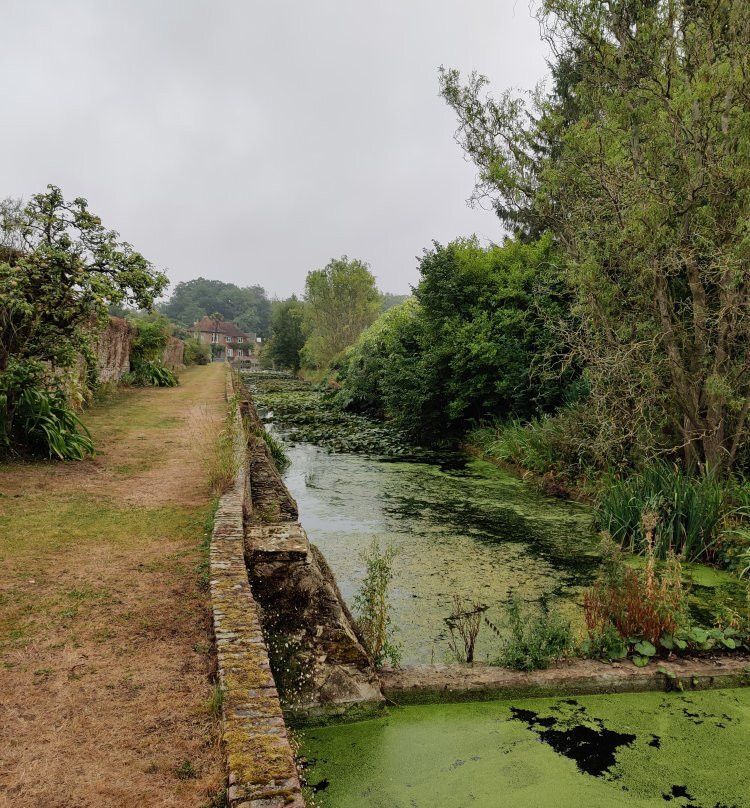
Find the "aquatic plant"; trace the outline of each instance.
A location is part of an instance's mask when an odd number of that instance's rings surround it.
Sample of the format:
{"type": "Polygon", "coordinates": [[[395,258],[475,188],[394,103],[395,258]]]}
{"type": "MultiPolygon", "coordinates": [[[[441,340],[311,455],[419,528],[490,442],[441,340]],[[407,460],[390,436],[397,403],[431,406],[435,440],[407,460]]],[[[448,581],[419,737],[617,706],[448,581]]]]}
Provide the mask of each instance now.
{"type": "Polygon", "coordinates": [[[287,455],[281,442],[279,441],[265,429],[260,429],[259,433],[267,445],[273,461],[278,471],[282,474],[289,466],[291,461],[287,455]]]}
{"type": "Polygon", "coordinates": [[[646,551],[646,530],[643,519],[645,513],[654,514],[655,522],[652,532],[654,552],[659,559],[665,559],[671,550],[686,560],[715,560],[720,546],[724,521],[733,510],[729,486],[710,472],[694,475],[687,474],[680,466],[663,461],[656,461],[624,479],[613,479],[607,484],[597,506],[594,519],[596,527],[606,532],[626,550],[637,553],[646,551]]]}
{"type": "Polygon", "coordinates": [[[361,557],[365,564],[365,575],[354,601],[354,607],[357,617],[357,625],[362,636],[366,647],[376,666],[381,666],[387,659],[394,666],[400,662],[400,648],[394,640],[394,630],[391,623],[389,599],[389,587],[393,577],[393,561],[397,551],[391,546],[382,551],[379,540],[374,538],[368,549],[362,552],[361,557]]]}
{"type": "Polygon", "coordinates": [[[479,448],[487,457],[505,461],[537,474],[545,474],[550,472],[571,482],[580,483],[597,463],[597,458],[591,453],[591,440],[585,416],[579,407],[572,404],[568,407],[561,409],[554,416],[545,415],[525,421],[518,419],[498,420],[478,427],[467,434],[465,440],[467,444],[479,448]]]}
{"type": "MultiPolygon", "coordinates": [[[[663,636],[674,636],[678,629],[687,624],[686,591],[682,581],[682,570],[679,558],[670,550],[663,568],[657,569],[653,538],[654,517],[644,519],[647,541],[646,565],[642,571],[626,564],[619,546],[612,539],[604,538],[602,545],[603,562],[596,581],[584,596],[584,608],[586,624],[591,643],[596,647],[611,624],[615,627],[621,638],[634,646],[644,641],[657,648],[663,636]]],[[[640,648],[640,656],[652,656],[647,645],[640,648]]]]}
{"type": "Polygon", "coordinates": [[[486,605],[470,600],[466,600],[458,594],[453,594],[453,610],[449,617],[445,618],[445,622],[449,630],[449,648],[458,662],[473,663],[476,643],[482,622],[482,614],[488,609],[486,605]]]}
{"type": "Polygon", "coordinates": [[[278,431],[286,441],[312,443],[335,452],[354,452],[386,457],[414,456],[420,453],[419,449],[410,444],[405,435],[391,424],[381,423],[370,418],[345,412],[333,401],[333,396],[316,389],[309,383],[279,374],[265,372],[243,373],[243,378],[251,389],[254,401],[262,413],[268,413],[268,419],[278,426],[278,431]]]}
{"type": "MultiPolygon", "coordinates": [[[[523,609],[519,600],[515,598],[506,606],[506,618],[509,635],[505,640],[496,664],[520,670],[530,670],[545,669],[556,659],[563,657],[573,649],[574,639],[571,625],[558,614],[550,611],[543,606],[541,612],[531,612],[523,609]]],[[[485,618],[486,622],[499,634],[499,628],[485,618]]]]}
{"type": "Polygon", "coordinates": [[[628,651],[627,645],[617,629],[611,621],[605,624],[597,626],[589,630],[587,637],[581,645],[579,651],[583,657],[609,661],[626,658],[628,651]]]}

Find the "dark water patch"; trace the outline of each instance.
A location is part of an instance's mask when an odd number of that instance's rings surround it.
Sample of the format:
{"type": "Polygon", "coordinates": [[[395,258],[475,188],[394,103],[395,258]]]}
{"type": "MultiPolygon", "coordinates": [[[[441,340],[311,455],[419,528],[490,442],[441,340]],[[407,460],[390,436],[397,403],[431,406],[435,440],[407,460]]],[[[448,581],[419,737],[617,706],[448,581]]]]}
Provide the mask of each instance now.
{"type": "Polygon", "coordinates": [[[648,746],[658,749],[661,747],[661,740],[660,736],[653,735],[651,740],[648,742],[648,746]]]}
{"type": "Polygon", "coordinates": [[[671,790],[668,792],[662,795],[665,801],[670,801],[676,798],[684,798],[692,801],[694,798],[688,791],[686,787],[681,785],[672,785],[671,790]]]}
{"type": "Polygon", "coordinates": [[[325,790],[330,786],[330,782],[328,778],[323,778],[317,783],[309,783],[308,786],[313,793],[318,793],[325,790]]]}
{"type": "Polygon", "coordinates": [[[541,740],[548,745],[556,752],[575,761],[577,766],[581,772],[598,777],[608,772],[615,765],[617,750],[623,746],[630,746],[636,741],[636,736],[631,734],[615,732],[604,727],[601,721],[597,721],[600,728],[596,729],[585,724],[578,724],[562,729],[556,727],[557,719],[553,717],[541,717],[534,711],[510,707],[511,717],[521,721],[538,734],[541,740]]]}

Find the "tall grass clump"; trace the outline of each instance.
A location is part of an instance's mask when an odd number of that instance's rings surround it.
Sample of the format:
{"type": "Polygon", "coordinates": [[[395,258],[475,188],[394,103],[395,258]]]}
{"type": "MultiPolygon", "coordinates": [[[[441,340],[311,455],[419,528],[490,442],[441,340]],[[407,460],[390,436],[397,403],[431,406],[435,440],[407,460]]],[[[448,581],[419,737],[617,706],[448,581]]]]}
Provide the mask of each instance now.
{"type": "Polygon", "coordinates": [[[644,514],[652,514],[655,521],[653,532],[653,551],[657,558],[665,559],[671,551],[689,561],[697,560],[712,561],[716,559],[722,539],[723,529],[734,510],[729,486],[710,472],[691,476],[678,466],[662,461],[657,461],[624,479],[615,479],[607,484],[595,511],[595,526],[610,535],[624,550],[641,554],[648,549],[644,514]]]}
{"type": "Polygon", "coordinates": [[[282,473],[288,468],[291,462],[283,447],[282,443],[262,427],[259,431],[260,437],[262,437],[268,448],[272,459],[278,471],[282,473]]]}
{"type": "Polygon", "coordinates": [[[590,442],[586,433],[586,428],[574,409],[565,409],[552,416],[543,415],[527,422],[515,419],[486,424],[469,432],[466,438],[467,444],[478,447],[486,456],[510,463],[540,475],[551,473],[575,481],[596,463],[590,451],[590,442]]]}
{"type": "Polygon", "coordinates": [[[237,403],[235,398],[229,402],[228,413],[217,435],[216,419],[205,405],[193,409],[190,414],[188,424],[188,431],[193,452],[197,460],[206,471],[210,488],[214,494],[221,495],[232,486],[239,467],[239,462],[235,448],[237,403]]]}

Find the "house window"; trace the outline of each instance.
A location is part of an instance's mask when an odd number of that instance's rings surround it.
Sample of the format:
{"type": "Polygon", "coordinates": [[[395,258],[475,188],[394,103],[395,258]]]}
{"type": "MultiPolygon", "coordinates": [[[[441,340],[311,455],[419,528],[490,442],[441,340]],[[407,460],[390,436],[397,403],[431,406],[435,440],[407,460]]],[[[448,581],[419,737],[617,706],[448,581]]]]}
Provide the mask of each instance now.
{"type": "Polygon", "coordinates": [[[218,343],[218,334],[215,332],[211,334],[211,343],[216,344],[218,343]]]}
{"type": "Polygon", "coordinates": [[[244,340],[245,339],[241,336],[240,335],[237,339],[238,344],[239,343],[242,343],[244,340]]]}
{"type": "Polygon", "coordinates": [[[227,355],[229,358],[233,357],[233,350],[232,348],[228,348],[227,351],[227,355]]]}
{"type": "Polygon", "coordinates": [[[230,336],[226,336],[226,341],[227,343],[231,343],[232,341],[232,337],[230,336]]]}

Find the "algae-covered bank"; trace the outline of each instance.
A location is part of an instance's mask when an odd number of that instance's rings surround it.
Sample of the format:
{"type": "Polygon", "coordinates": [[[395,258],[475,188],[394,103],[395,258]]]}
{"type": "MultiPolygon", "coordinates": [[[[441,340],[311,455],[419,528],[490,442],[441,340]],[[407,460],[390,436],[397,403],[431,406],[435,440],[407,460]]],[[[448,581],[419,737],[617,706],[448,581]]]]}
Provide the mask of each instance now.
{"type": "Polygon", "coordinates": [[[602,808],[609,806],[677,806],[695,808],[745,808],[750,805],[750,769],[747,750],[750,743],[750,690],[725,690],[683,694],[678,692],[423,706],[392,709],[386,718],[360,723],[307,730],[299,735],[306,779],[315,805],[321,808],[538,808],[602,808]]]}

